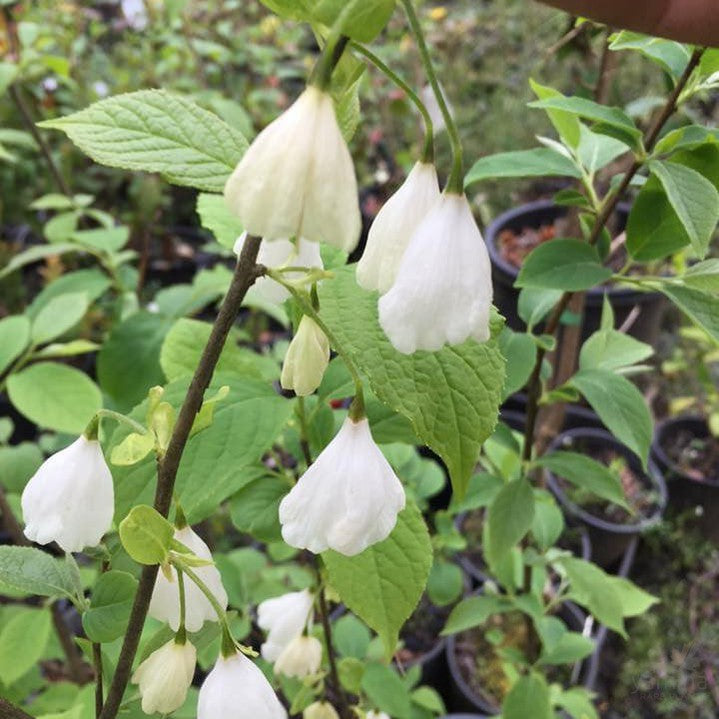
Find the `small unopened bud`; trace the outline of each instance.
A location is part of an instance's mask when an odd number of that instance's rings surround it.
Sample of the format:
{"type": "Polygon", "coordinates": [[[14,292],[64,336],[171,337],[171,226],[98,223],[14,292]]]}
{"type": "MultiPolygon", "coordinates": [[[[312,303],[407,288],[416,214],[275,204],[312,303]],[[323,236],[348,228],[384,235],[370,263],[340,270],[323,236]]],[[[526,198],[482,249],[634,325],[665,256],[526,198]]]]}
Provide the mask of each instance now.
{"type": "Polygon", "coordinates": [[[311,394],[319,387],[329,362],[330,354],[330,348],[328,339],[322,330],[313,319],[306,315],[301,319],[297,332],[288,349],[283,366],[281,377],[281,384],[284,389],[292,390],[299,396],[307,396],[311,394]]]}

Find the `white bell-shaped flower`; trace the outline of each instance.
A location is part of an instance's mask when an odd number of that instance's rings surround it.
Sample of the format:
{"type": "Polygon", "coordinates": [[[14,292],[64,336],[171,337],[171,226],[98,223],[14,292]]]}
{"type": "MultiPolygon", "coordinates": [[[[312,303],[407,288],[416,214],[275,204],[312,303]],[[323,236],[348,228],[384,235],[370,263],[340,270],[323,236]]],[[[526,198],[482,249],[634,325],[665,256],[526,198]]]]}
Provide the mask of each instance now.
{"type": "Polygon", "coordinates": [[[142,699],[141,705],[144,713],[149,714],[157,713],[168,714],[176,710],[184,703],[195,672],[196,658],[196,649],[190,642],[178,643],[173,639],[155,651],[139,665],[132,677],[132,682],[139,685],[139,689],[142,699]]]}
{"type": "MultiPolygon", "coordinates": [[[[323,262],[321,256],[319,242],[310,242],[302,238],[296,242],[285,239],[269,240],[264,239],[261,243],[257,258],[258,263],[272,269],[278,269],[284,267],[302,267],[323,269],[323,262]]],[[[289,291],[270,277],[259,277],[251,289],[261,297],[274,304],[280,304],[290,297],[289,291]]],[[[238,239],[234,247],[234,251],[239,257],[247,237],[246,231],[238,239]]],[[[302,272],[291,272],[285,274],[286,280],[295,280],[302,276],[302,272]]]]}
{"type": "Polygon", "coordinates": [[[382,295],[389,290],[395,279],[401,259],[415,230],[440,197],[440,191],[436,169],[433,164],[417,162],[403,184],[379,211],[369,231],[366,247],[356,269],[357,282],[363,288],[371,291],[377,289],[382,295]]]}
{"type": "Polygon", "coordinates": [[[490,263],[487,250],[466,198],[462,195],[444,193],[416,230],[402,258],[394,285],[379,301],[379,323],[398,352],[410,354],[418,350],[437,351],[446,344],[457,345],[471,337],[480,342],[490,338],[490,313],[493,295],[490,263]]]}
{"type": "Polygon", "coordinates": [[[28,482],[22,494],[21,503],[27,538],[42,545],[55,541],[65,552],[79,552],[85,547],[98,545],[106,532],[110,529],[114,512],[114,492],[112,476],[106,462],[99,442],[95,439],[88,439],[83,435],[70,445],[47,459],[28,482]]]}
{"type": "Polygon", "coordinates": [[[385,539],[395,526],[397,515],[405,506],[404,488],[373,439],[367,419],[354,420],[348,417],[338,433],[322,452],[280,504],[279,515],[283,538],[290,546],[307,549],[317,554],[331,548],[347,556],[356,555],[371,545],[385,539]]]}
{"type": "MultiPolygon", "coordinates": [[[[168,579],[162,571],[158,573],[149,608],[149,615],[158,620],[167,622],[174,631],[178,631],[180,620],[180,609],[178,579],[176,569],[172,566],[169,571],[172,578],[168,579]]],[[[185,625],[188,632],[195,632],[201,629],[204,621],[218,621],[217,615],[210,602],[199,587],[188,576],[183,576],[186,608],[185,625]]],[[[204,582],[223,609],[227,607],[228,599],[219,571],[215,565],[193,567],[194,573],[204,582]]],[[[212,556],[207,544],[187,525],[186,527],[175,531],[174,538],[187,547],[199,558],[212,561],[212,556]]]]}
{"type": "Polygon", "coordinates": [[[260,602],[257,609],[257,624],[268,633],[266,642],[261,645],[261,655],[266,661],[275,662],[290,643],[304,632],[310,618],[314,600],[312,593],[307,589],[300,591],[292,592],[260,602]]]}
{"type": "Polygon", "coordinates": [[[227,657],[220,657],[201,687],[198,700],[197,719],[286,719],[287,714],[271,686],[260,669],[249,659],[240,653],[227,657]]]}
{"type": "Polygon", "coordinates": [[[276,674],[301,679],[316,674],[319,670],[322,658],[322,644],[317,638],[309,636],[298,636],[290,642],[275,662],[274,669],[276,674]]]}
{"type": "Polygon", "coordinates": [[[312,704],[303,710],[303,719],[340,719],[339,715],[335,709],[330,703],[323,701],[319,701],[312,704]]]}
{"type": "Polygon", "coordinates": [[[322,241],[349,252],[357,245],[361,226],[357,185],[352,159],[337,122],[333,101],[329,94],[310,85],[293,105],[259,134],[240,161],[225,186],[225,198],[230,208],[240,219],[250,234],[268,239],[302,237],[315,242],[322,241]]]}
{"type": "Polygon", "coordinates": [[[365,719],[392,719],[389,715],[384,712],[376,711],[370,711],[365,714],[365,719]]]}
{"type": "Polygon", "coordinates": [[[307,396],[311,394],[319,387],[330,360],[330,347],[328,338],[323,331],[311,317],[304,315],[299,324],[297,332],[289,345],[284,361],[281,376],[281,386],[287,390],[293,390],[297,396],[307,396]]]}

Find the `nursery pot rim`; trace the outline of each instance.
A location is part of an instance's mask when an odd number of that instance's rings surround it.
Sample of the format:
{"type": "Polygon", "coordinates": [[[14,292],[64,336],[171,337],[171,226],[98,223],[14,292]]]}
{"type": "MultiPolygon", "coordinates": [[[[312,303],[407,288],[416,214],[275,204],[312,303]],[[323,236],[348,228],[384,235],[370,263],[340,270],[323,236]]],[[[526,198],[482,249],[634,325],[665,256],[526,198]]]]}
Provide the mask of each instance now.
{"type": "MultiPolygon", "coordinates": [[[[516,220],[529,213],[540,211],[556,211],[560,215],[569,209],[545,199],[521,204],[507,210],[496,217],[487,227],[485,235],[485,242],[493,265],[512,280],[512,287],[519,273],[519,268],[508,262],[502,257],[497,244],[499,234],[512,221],[516,220]]],[[[654,292],[640,292],[633,288],[614,285],[606,287],[596,287],[589,289],[586,293],[588,301],[592,304],[601,304],[605,294],[636,304],[649,301],[661,293],[654,292]]],[[[619,203],[618,209],[628,213],[630,206],[626,203],[619,203]]]]}
{"type": "Polygon", "coordinates": [[[611,445],[624,456],[633,471],[647,478],[659,493],[658,506],[654,513],[647,517],[643,517],[637,522],[630,524],[620,524],[605,520],[589,512],[571,500],[560,485],[558,478],[551,470],[546,470],[548,488],[571,515],[594,527],[617,534],[638,534],[660,523],[667,505],[668,494],[666,483],[659,469],[651,456],[648,458],[647,471],[644,470],[633,452],[620,442],[608,431],[590,428],[578,428],[560,433],[550,444],[548,451],[562,449],[566,438],[586,437],[604,441],[611,445]]]}
{"type": "Polygon", "coordinates": [[[669,417],[657,423],[652,443],[652,452],[663,466],[668,468],[667,474],[672,474],[684,480],[700,485],[719,489],[719,479],[706,478],[700,479],[690,476],[675,462],[669,456],[662,445],[662,441],[673,426],[687,423],[703,425],[709,434],[707,418],[699,414],[684,414],[674,417],[669,417]]]}

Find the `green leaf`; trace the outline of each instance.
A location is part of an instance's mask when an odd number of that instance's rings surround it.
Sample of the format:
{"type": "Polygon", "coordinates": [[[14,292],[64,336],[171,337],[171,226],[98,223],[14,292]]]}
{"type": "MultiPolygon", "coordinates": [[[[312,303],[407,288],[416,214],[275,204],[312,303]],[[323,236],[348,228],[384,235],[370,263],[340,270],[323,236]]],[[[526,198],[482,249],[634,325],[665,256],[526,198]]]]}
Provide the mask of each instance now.
{"type": "Polygon", "coordinates": [[[71,434],[80,434],[95,414],[102,406],[102,397],[99,389],[89,377],[78,370],[68,366],[50,362],[41,362],[30,366],[20,372],[9,377],[7,384],[8,394],[15,407],[30,420],[41,427],[71,434]]]}
{"type": "MultiPolygon", "coordinates": [[[[688,268],[681,279],[684,284],[695,289],[714,293],[719,292],[719,259],[711,259],[696,264],[688,268]]],[[[2,322],[0,322],[0,327],[2,326],[2,322]]]]}
{"type": "Polygon", "coordinates": [[[578,155],[585,169],[592,175],[606,166],[614,160],[627,152],[626,144],[612,137],[593,132],[581,124],[581,140],[578,149],[578,155]]]}
{"type": "Polygon", "coordinates": [[[523,263],[515,285],[519,287],[537,287],[570,291],[582,291],[600,284],[612,276],[612,270],[603,266],[596,249],[583,241],[575,239],[556,239],[541,244],[528,255],[523,263]]]}
{"type": "Polygon", "coordinates": [[[88,308],[88,301],[85,293],[73,293],[55,297],[42,308],[33,321],[32,330],[32,340],[35,345],[44,344],[62,335],[76,325],[86,313],[88,308]]]}
{"type": "Polygon", "coordinates": [[[645,344],[622,332],[611,329],[606,329],[594,333],[583,345],[580,354],[579,363],[580,369],[595,369],[616,370],[634,365],[647,359],[653,355],[653,348],[649,345],[645,344]]]}
{"type": "Polygon", "coordinates": [[[352,614],[346,614],[335,622],[332,628],[332,634],[334,646],[341,656],[348,657],[352,657],[360,660],[365,658],[370,645],[372,636],[370,631],[365,624],[352,614]]]}
{"type": "Polygon", "coordinates": [[[499,347],[506,360],[506,374],[503,395],[506,398],[522,389],[531,375],[536,360],[537,346],[534,340],[529,334],[516,332],[505,326],[499,338],[499,347]]]}
{"type": "Polygon", "coordinates": [[[51,618],[49,610],[45,609],[39,610],[24,609],[9,620],[5,625],[0,633],[0,680],[6,685],[10,685],[22,677],[43,657],[51,633],[51,618]]]}
{"type": "Polygon", "coordinates": [[[26,310],[26,315],[32,319],[36,317],[41,309],[47,305],[52,299],[63,295],[75,293],[84,293],[87,298],[88,303],[92,303],[104,293],[111,285],[110,280],[102,271],[96,268],[91,268],[67,273],[55,279],[41,290],[26,310]]]}
{"type": "Polygon", "coordinates": [[[594,705],[590,694],[587,689],[580,687],[576,687],[562,691],[556,700],[557,704],[566,710],[573,719],[599,719],[599,715],[594,705]]]}
{"type": "Polygon", "coordinates": [[[147,456],[155,447],[155,436],[150,432],[142,434],[133,432],[125,437],[125,439],[113,448],[110,457],[112,464],[119,466],[127,466],[136,464],[147,456]]]}
{"type": "Polygon", "coordinates": [[[691,54],[689,46],[674,41],[662,39],[628,31],[621,31],[613,39],[610,45],[610,49],[615,51],[630,50],[635,50],[641,53],[646,57],[660,65],[675,81],[681,77],[688,64],[691,54]]]}
{"type": "Polygon", "coordinates": [[[241,531],[249,534],[257,540],[265,542],[271,542],[281,540],[281,535],[278,512],[279,503],[291,488],[285,481],[274,477],[261,476],[242,487],[233,497],[230,507],[232,521],[235,527],[241,531]]]}
{"type": "MultiPolygon", "coordinates": [[[[189,439],[178,472],[176,491],[189,522],[195,523],[211,515],[222,501],[259,476],[254,466],[277,438],[293,410],[293,402],[277,395],[272,386],[264,382],[217,373],[207,392],[208,397],[218,392],[221,387],[228,386],[230,391],[226,398],[215,408],[212,426],[189,439]],[[212,481],[198,481],[198,477],[206,478],[212,481]]],[[[150,504],[153,500],[156,465],[153,457],[148,457],[130,467],[111,467],[115,483],[116,519],[121,519],[133,505],[140,503],[150,504]]],[[[167,385],[163,398],[178,410],[183,401],[188,387],[188,378],[167,385]]],[[[118,426],[105,451],[109,452],[129,434],[128,428],[118,426]]],[[[144,421],[147,409],[147,402],[143,402],[130,414],[135,420],[144,421]]]]}
{"type": "Polygon", "coordinates": [[[0,373],[5,371],[22,353],[27,347],[30,339],[31,325],[27,317],[23,315],[17,315],[4,318],[0,322],[0,373]]]}
{"type": "Polygon", "coordinates": [[[449,616],[441,635],[446,636],[465,631],[483,625],[490,616],[511,610],[511,606],[503,597],[494,595],[483,595],[465,598],[455,606],[449,616]]]}
{"type": "Polygon", "coordinates": [[[557,451],[537,459],[535,464],[549,470],[557,476],[567,480],[576,486],[590,492],[600,498],[618,505],[630,512],[620,478],[604,465],[587,456],[578,453],[566,451],[557,451]]]}
{"type": "Polygon", "coordinates": [[[471,167],[466,176],[464,183],[466,188],[480,181],[489,179],[502,178],[560,176],[581,178],[581,172],[572,160],[550,148],[543,147],[529,150],[500,153],[481,158],[471,167]]]}
{"type": "Polygon", "coordinates": [[[82,619],[83,627],[90,641],[102,643],[114,641],[124,635],[126,629],[138,582],[131,574],[121,571],[109,571],[100,575],[91,592],[91,601],[89,610],[83,614],[82,619]]]}
{"type": "Polygon", "coordinates": [[[146,565],[162,564],[166,561],[174,533],[174,526],[152,507],[145,505],[140,505],[133,508],[128,515],[119,525],[119,533],[123,546],[132,559],[141,564],[146,565]]]}
{"type": "Polygon", "coordinates": [[[531,485],[523,477],[506,484],[497,495],[488,510],[488,522],[485,551],[488,560],[492,565],[499,564],[514,546],[525,536],[532,526],[535,510],[535,498],[531,485]]]}
{"type": "Polygon", "coordinates": [[[64,244],[59,244],[37,245],[15,255],[5,266],[0,272],[0,279],[27,265],[49,257],[53,257],[69,253],[82,253],[83,249],[75,244],[64,244]]]}
{"type": "Polygon", "coordinates": [[[689,167],[675,163],[652,162],[649,167],[656,178],[660,181],[675,212],[690,239],[693,248],[699,257],[703,258],[707,253],[710,241],[719,221],[719,192],[714,185],[701,174],[689,167]]]}
{"type": "Polygon", "coordinates": [[[68,567],[65,562],[54,558],[41,550],[31,547],[0,546],[0,582],[18,591],[30,594],[49,597],[58,596],[73,597],[74,585],[68,567]]]}
{"type": "Polygon", "coordinates": [[[626,637],[623,620],[622,600],[612,578],[597,566],[584,560],[572,557],[566,557],[559,560],[567,574],[570,584],[570,596],[574,598],[576,602],[584,606],[601,622],[611,629],[626,637]]]}
{"type": "Polygon", "coordinates": [[[71,236],[73,240],[92,249],[106,254],[110,254],[118,252],[126,245],[129,240],[130,234],[130,228],[126,226],[115,227],[85,230],[75,231],[71,236]]]}
{"type": "Polygon", "coordinates": [[[540,662],[544,664],[568,664],[580,661],[592,654],[595,649],[595,643],[588,637],[576,632],[567,631],[563,633],[559,641],[541,656],[540,662]]]}
{"type": "Polygon", "coordinates": [[[3,95],[14,81],[18,75],[19,69],[17,64],[10,62],[2,61],[4,62],[0,62],[0,95],[3,95]]]}
{"type": "Polygon", "coordinates": [[[561,110],[579,116],[596,123],[594,130],[603,134],[607,134],[621,140],[631,148],[636,149],[641,148],[642,134],[633,121],[624,111],[618,108],[606,106],[585,98],[574,96],[572,97],[552,97],[530,103],[529,106],[546,110],[561,110]]]}
{"type": "Polygon", "coordinates": [[[151,387],[163,384],[164,376],[160,363],[160,351],[165,338],[172,324],[172,319],[141,310],[114,327],[97,358],[97,373],[101,388],[114,402],[118,411],[128,411],[145,397],[151,387]]]}
{"type": "Polygon", "coordinates": [[[322,557],[329,572],[330,583],[350,610],[356,614],[381,636],[387,656],[391,656],[396,647],[400,629],[414,610],[425,588],[432,561],[432,547],[427,529],[421,514],[415,505],[409,504],[399,515],[395,528],[387,539],[370,547],[355,557],[347,557],[333,551],[323,552],[322,557]]]}
{"type": "Polygon", "coordinates": [[[66,343],[52,343],[33,353],[33,359],[54,359],[74,356],[91,353],[100,349],[102,346],[88,340],[77,339],[79,340],[72,340],[66,343]]]}
{"type": "Polygon", "coordinates": [[[160,173],[170,182],[212,192],[222,192],[225,182],[247,148],[247,142],[241,134],[212,113],[203,109],[187,98],[162,90],[142,90],[105,99],[69,116],[40,123],[43,127],[62,130],[84,152],[98,163],[128,170],[160,173]]]}
{"type": "Polygon", "coordinates": [[[707,332],[715,341],[719,343],[719,298],[714,294],[690,287],[685,287],[678,284],[663,282],[655,285],[657,289],[670,299],[677,306],[696,324],[707,332]]]}
{"type": "Polygon", "coordinates": [[[520,677],[508,693],[502,705],[502,719],[551,719],[552,715],[551,710],[549,688],[543,676],[533,672],[528,675],[520,677]]]}
{"type": "MultiPolygon", "coordinates": [[[[570,147],[576,149],[580,140],[581,124],[575,115],[559,110],[546,110],[550,120],[559,134],[560,138],[570,147]]],[[[540,101],[541,100],[556,97],[564,97],[559,91],[553,88],[541,85],[532,79],[528,80],[533,91],[540,101]]]]}
{"type": "Polygon", "coordinates": [[[659,603],[659,599],[651,595],[640,588],[628,579],[620,577],[612,577],[611,579],[615,590],[618,594],[622,608],[622,612],[625,617],[633,617],[643,615],[653,606],[659,603]]]}
{"type": "Polygon", "coordinates": [[[391,667],[376,663],[371,663],[366,666],[361,685],[372,704],[382,711],[398,719],[410,719],[410,700],[408,692],[397,673],[391,667]]]}
{"type": "Polygon", "coordinates": [[[197,210],[202,226],[214,235],[219,244],[229,250],[233,250],[235,243],[243,232],[243,227],[241,222],[229,209],[223,196],[218,194],[199,193],[197,200],[197,210]]]}
{"type": "Polygon", "coordinates": [[[615,436],[640,457],[645,469],[652,435],[652,420],[644,398],[634,385],[624,377],[603,369],[583,370],[571,379],[570,384],[584,396],[606,426],[615,436]]]}
{"type": "MultiPolygon", "coordinates": [[[[364,0],[360,3],[354,3],[352,9],[345,15],[341,27],[342,33],[359,42],[364,43],[371,43],[387,24],[394,11],[395,5],[395,0],[364,0]]],[[[312,15],[315,19],[330,27],[339,19],[347,4],[346,0],[310,0],[312,15]]]]}
{"type": "Polygon", "coordinates": [[[428,578],[427,587],[427,593],[432,603],[436,606],[446,606],[457,600],[461,595],[464,588],[464,584],[462,571],[458,565],[452,562],[436,560],[433,565],[428,578]]]}
{"type": "Polygon", "coordinates": [[[38,446],[30,442],[24,442],[18,445],[0,447],[0,475],[3,487],[9,493],[20,494],[29,480],[41,465],[43,461],[43,456],[38,446]]]}
{"type": "MultiPolygon", "coordinates": [[[[160,353],[160,365],[169,382],[193,375],[212,330],[212,324],[184,318],[175,323],[165,337],[160,353]]],[[[216,372],[225,372],[260,379],[262,374],[258,366],[257,355],[253,352],[242,349],[236,344],[236,337],[231,334],[224,347],[216,368],[216,372]]]]}
{"type": "Polygon", "coordinates": [[[343,348],[366,375],[378,399],[409,419],[418,437],[441,456],[448,468],[455,493],[462,495],[475,466],[481,445],[494,429],[504,378],[504,362],[495,339],[482,344],[470,341],[432,353],[420,351],[408,357],[394,350],[379,325],[377,317],[377,295],[359,289],[354,278],[354,265],[335,271],[334,279],[323,282],[319,290],[321,314],[343,348]],[[426,381],[427,377],[433,377],[431,384],[426,381]]]}
{"type": "Polygon", "coordinates": [[[535,511],[531,529],[533,535],[541,550],[546,550],[553,546],[563,532],[565,525],[564,516],[555,499],[550,493],[544,490],[535,490],[535,511]]]}
{"type": "Polygon", "coordinates": [[[527,287],[520,291],[518,303],[518,313],[520,317],[527,325],[530,332],[539,322],[541,322],[552,309],[559,301],[563,293],[561,289],[554,289],[527,287]]]}

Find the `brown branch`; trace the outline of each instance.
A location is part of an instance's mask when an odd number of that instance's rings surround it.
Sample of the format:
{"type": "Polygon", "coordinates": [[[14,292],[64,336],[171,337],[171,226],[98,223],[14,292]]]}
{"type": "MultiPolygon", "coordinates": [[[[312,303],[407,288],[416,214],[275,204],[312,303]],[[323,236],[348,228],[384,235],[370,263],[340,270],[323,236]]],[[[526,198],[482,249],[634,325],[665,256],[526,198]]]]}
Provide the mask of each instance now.
{"type": "MultiPolygon", "coordinates": [[[[154,506],[164,517],[168,515],[179,465],[196,416],[202,405],[205,391],[209,385],[229,333],[235,321],[246,293],[257,277],[259,271],[256,260],[260,245],[260,238],[249,237],[244,246],[229,289],[220,309],[181,408],[164,458],[158,465],[158,478],[154,506]]],[[[115,673],[107,695],[100,719],[115,719],[128,683],[159,567],[155,565],[143,568],[115,673]]]]}
{"type": "Polygon", "coordinates": [[[33,719],[33,717],[0,696],[0,719],[33,719]]]}
{"type": "MultiPolygon", "coordinates": [[[[644,145],[647,154],[653,150],[664,126],[676,110],[679,98],[700,62],[705,48],[696,48],[686,68],[662,110],[646,134],[644,145]]],[[[525,461],[531,460],[540,398],[542,393],[541,370],[547,351],[539,347],[534,368],[528,383],[527,421],[525,427],[523,457],[525,461]]],[[[595,245],[599,239],[604,228],[615,211],[618,204],[630,186],[633,179],[645,163],[645,159],[636,159],[625,175],[617,190],[607,198],[601,211],[598,215],[588,240],[589,245],[595,245]]],[[[545,334],[554,335],[560,324],[562,316],[569,304],[574,293],[565,292],[551,314],[545,329],[545,334]]]]}

